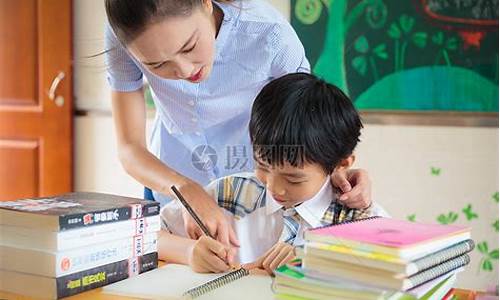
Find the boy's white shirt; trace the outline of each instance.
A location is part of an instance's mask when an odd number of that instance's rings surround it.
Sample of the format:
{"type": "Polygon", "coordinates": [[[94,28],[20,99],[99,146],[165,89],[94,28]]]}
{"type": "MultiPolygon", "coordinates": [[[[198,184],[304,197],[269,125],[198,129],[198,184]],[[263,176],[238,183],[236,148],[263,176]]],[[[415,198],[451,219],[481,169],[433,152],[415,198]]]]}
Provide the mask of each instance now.
{"type": "MultiPolygon", "coordinates": [[[[265,206],[258,208],[251,213],[241,218],[235,217],[228,210],[223,210],[234,229],[240,242],[240,246],[238,254],[239,262],[244,263],[253,262],[279,241],[283,228],[283,206],[274,200],[270,193],[266,192],[266,202],[265,206]]],[[[297,213],[301,216],[297,236],[294,241],[294,245],[299,246],[304,244],[303,233],[307,229],[321,226],[321,220],[329,206],[331,202],[336,196],[330,183],[329,176],[321,188],[315,196],[296,207],[297,213]]],[[[179,200],[174,200],[165,205],[161,211],[162,224],[167,226],[169,231],[173,234],[184,237],[188,237],[184,225],[182,214],[183,207],[179,200]]],[[[389,216],[385,210],[377,204],[373,203],[372,214],[380,216],[389,216]]],[[[216,201],[215,195],[215,191],[208,190],[214,201],[216,201]]]]}

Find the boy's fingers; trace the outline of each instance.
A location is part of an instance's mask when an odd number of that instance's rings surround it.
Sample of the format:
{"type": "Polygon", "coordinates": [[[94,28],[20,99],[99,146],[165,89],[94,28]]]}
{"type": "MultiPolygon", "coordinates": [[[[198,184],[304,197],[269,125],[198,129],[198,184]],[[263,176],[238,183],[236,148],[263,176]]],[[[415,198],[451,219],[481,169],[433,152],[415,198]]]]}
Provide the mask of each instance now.
{"type": "Polygon", "coordinates": [[[210,251],[217,255],[219,258],[224,259],[226,258],[227,254],[227,249],[224,245],[217,241],[212,239],[213,238],[207,238],[206,241],[206,245],[210,251]]]}
{"type": "Polygon", "coordinates": [[[221,259],[217,256],[213,255],[208,255],[208,256],[204,258],[205,262],[209,265],[209,269],[214,272],[223,272],[227,271],[230,267],[221,259]]]}
{"type": "Polygon", "coordinates": [[[258,268],[263,268],[263,262],[269,254],[273,251],[274,247],[271,247],[262,255],[255,261],[251,263],[244,264],[243,267],[244,268],[248,270],[258,268]]]}
{"type": "Polygon", "coordinates": [[[247,270],[250,270],[260,268],[261,264],[261,263],[257,261],[255,262],[249,263],[242,265],[242,269],[243,268],[247,270]]]}
{"type": "Polygon", "coordinates": [[[284,265],[295,258],[295,254],[292,252],[290,252],[286,257],[278,266],[279,267],[283,266],[284,265]]]}
{"type": "Polygon", "coordinates": [[[225,261],[227,253],[227,249],[222,244],[217,241],[207,237],[206,240],[206,246],[208,251],[205,251],[206,255],[204,255],[203,260],[210,266],[210,270],[218,272],[223,272],[228,270],[229,266],[225,261]]]}
{"type": "Polygon", "coordinates": [[[273,273],[271,268],[270,266],[280,252],[280,249],[278,248],[274,248],[272,252],[266,257],[262,263],[263,268],[267,270],[269,274],[271,274],[273,273]]]}
{"type": "Polygon", "coordinates": [[[267,276],[269,275],[267,271],[263,269],[259,268],[255,268],[251,269],[246,269],[249,270],[250,275],[256,275],[263,276],[263,275],[267,276]]]}
{"type": "Polygon", "coordinates": [[[270,264],[270,268],[271,270],[275,270],[282,262],[286,260],[286,258],[290,252],[289,249],[285,248],[282,248],[281,250],[276,256],[270,264]]]}

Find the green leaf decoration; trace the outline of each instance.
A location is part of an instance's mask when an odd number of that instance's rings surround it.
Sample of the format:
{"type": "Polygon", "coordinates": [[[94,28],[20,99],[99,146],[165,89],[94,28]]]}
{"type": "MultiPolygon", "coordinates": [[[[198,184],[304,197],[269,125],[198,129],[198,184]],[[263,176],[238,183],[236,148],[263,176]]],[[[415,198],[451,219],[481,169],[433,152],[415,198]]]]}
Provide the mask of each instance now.
{"type": "Polygon", "coordinates": [[[499,203],[499,192],[497,192],[493,194],[492,197],[493,198],[495,202],[499,203]]]}
{"type": "Polygon", "coordinates": [[[491,261],[489,259],[485,259],[483,262],[482,267],[483,270],[487,271],[491,271],[493,270],[493,266],[491,261]]]}
{"type": "Polygon", "coordinates": [[[480,242],[477,246],[477,248],[481,253],[485,254],[488,254],[488,246],[486,241],[485,241],[481,243],[480,242]]]}
{"type": "Polygon", "coordinates": [[[387,59],[388,57],[388,53],[386,51],[386,45],[384,44],[378,44],[373,50],[373,51],[375,54],[377,56],[382,59],[387,59]]]}
{"type": "Polygon", "coordinates": [[[451,50],[456,50],[458,47],[459,40],[457,38],[453,37],[446,41],[446,49],[451,50]]]}
{"type": "Polygon", "coordinates": [[[306,25],[310,25],[316,22],[320,17],[322,12],[323,6],[321,0],[297,0],[294,11],[296,16],[299,21],[306,25]]]}
{"type": "Polygon", "coordinates": [[[458,218],[458,214],[454,212],[450,212],[446,215],[444,214],[440,214],[437,219],[437,220],[439,223],[444,225],[454,223],[458,218]]]}
{"type": "Polygon", "coordinates": [[[458,218],[458,214],[451,212],[450,212],[448,216],[448,224],[455,222],[458,218]]]}
{"type": "Polygon", "coordinates": [[[427,42],[427,33],[425,32],[417,32],[412,35],[412,40],[415,45],[420,48],[424,48],[426,46],[427,42]]]}
{"type": "Polygon", "coordinates": [[[472,206],[473,205],[469,204],[464,208],[463,207],[462,211],[465,215],[468,221],[478,218],[478,214],[472,211],[472,206]]]}
{"type": "Polygon", "coordinates": [[[400,17],[400,22],[401,28],[405,34],[409,33],[412,29],[414,25],[415,21],[415,19],[404,14],[400,17]]]}
{"type": "Polygon", "coordinates": [[[415,222],[416,220],[416,214],[412,214],[412,215],[407,216],[407,220],[411,222],[415,222]]]}
{"type": "Polygon", "coordinates": [[[444,42],[444,36],[443,32],[440,31],[438,32],[437,33],[433,35],[432,40],[435,44],[440,45],[442,45],[444,42]]]}
{"type": "Polygon", "coordinates": [[[398,27],[396,23],[392,23],[388,31],[388,35],[393,39],[400,39],[402,34],[401,35],[401,31],[398,27]]]}
{"type": "Polygon", "coordinates": [[[369,45],[368,41],[365,36],[361,36],[355,41],[354,48],[359,52],[365,54],[369,51],[369,45]]]}
{"type": "Polygon", "coordinates": [[[494,227],[496,232],[500,231],[499,230],[499,220],[496,220],[492,225],[492,227],[494,227]]]}
{"type": "Polygon", "coordinates": [[[489,253],[489,257],[492,259],[494,259],[498,260],[499,252],[499,250],[497,249],[495,250],[494,250],[489,253]]]}
{"type": "Polygon", "coordinates": [[[442,214],[438,216],[437,221],[441,224],[446,225],[447,223],[447,219],[445,215],[443,214],[442,214]]]}
{"type": "Polygon", "coordinates": [[[356,56],[352,61],[352,65],[356,71],[360,73],[362,76],[366,75],[367,67],[367,58],[364,56],[356,56]]]}
{"type": "Polygon", "coordinates": [[[433,167],[431,165],[431,175],[435,176],[439,176],[441,172],[441,168],[433,167]]]}

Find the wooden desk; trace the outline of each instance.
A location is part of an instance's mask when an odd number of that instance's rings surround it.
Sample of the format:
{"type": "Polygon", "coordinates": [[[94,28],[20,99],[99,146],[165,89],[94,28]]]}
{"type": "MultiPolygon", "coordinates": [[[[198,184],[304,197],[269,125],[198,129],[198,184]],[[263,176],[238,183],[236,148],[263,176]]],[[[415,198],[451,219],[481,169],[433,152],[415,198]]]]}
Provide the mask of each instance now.
{"type": "MultiPolygon", "coordinates": [[[[69,297],[62,299],[69,300],[90,300],[88,299],[97,300],[137,300],[137,298],[124,297],[113,295],[106,294],[102,293],[102,288],[98,288],[93,290],[81,293],[77,295],[69,297]]],[[[39,300],[39,298],[34,298],[25,296],[21,296],[9,293],[4,292],[0,292],[0,299],[13,300],[39,300]]]]}

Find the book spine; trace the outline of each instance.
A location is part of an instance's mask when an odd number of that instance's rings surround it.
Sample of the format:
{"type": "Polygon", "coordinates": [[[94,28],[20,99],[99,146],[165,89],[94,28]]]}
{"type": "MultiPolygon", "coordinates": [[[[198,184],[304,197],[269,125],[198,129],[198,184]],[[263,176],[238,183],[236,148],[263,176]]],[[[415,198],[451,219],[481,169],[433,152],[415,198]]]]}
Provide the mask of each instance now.
{"type": "Polygon", "coordinates": [[[160,210],[158,202],[151,201],[151,203],[145,204],[134,204],[123,207],[97,211],[93,212],[77,213],[59,216],[59,230],[61,231],[73,229],[93,226],[127,220],[140,218],[154,215],[158,215],[160,210]]]}
{"type": "Polygon", "coordinates": [[[454,270],[466,265],[470,262],[470,258],[466,253],[464,255],[451,259],[441,264],[429,269],[416,274],[408,278],[408,284],[405,283],[404,290],[407,290],[417,286],[440,276],[454,270]]]}
{"type": "Polygon", "coordinates": [[[157,251],[157,233],[153,232],[145,235],[139,235],[123,239],[110,241],[111,242],[97,244],[91,247],[76,248],[68,251],[63,251],[56,254],[56,277],[58,277],[93,268],[100,265],[104,265],[118,261],[140,256],[157,251]]]}
{"type": "Polygon", "coordinates": [[[161,229],[160,215],[156,215],[143,218],[129,220],[85,228],[76,229],[65,231],[57,232],[57,249],[58,251],[81,247],[108,241],[110,236],[116,239],[126,238],[135,235],[145,234],[158,231],[161,229]]]}
{"type": "Polygon", "coordinates": [[[156,251],[136,258],[128,259],[90,269],[57,278],[56,277],[57,297],[60,298],[71,296],[86,291],[113,283],[136,275],[157,268],[158,264],[158,255],[156,251]]]}

